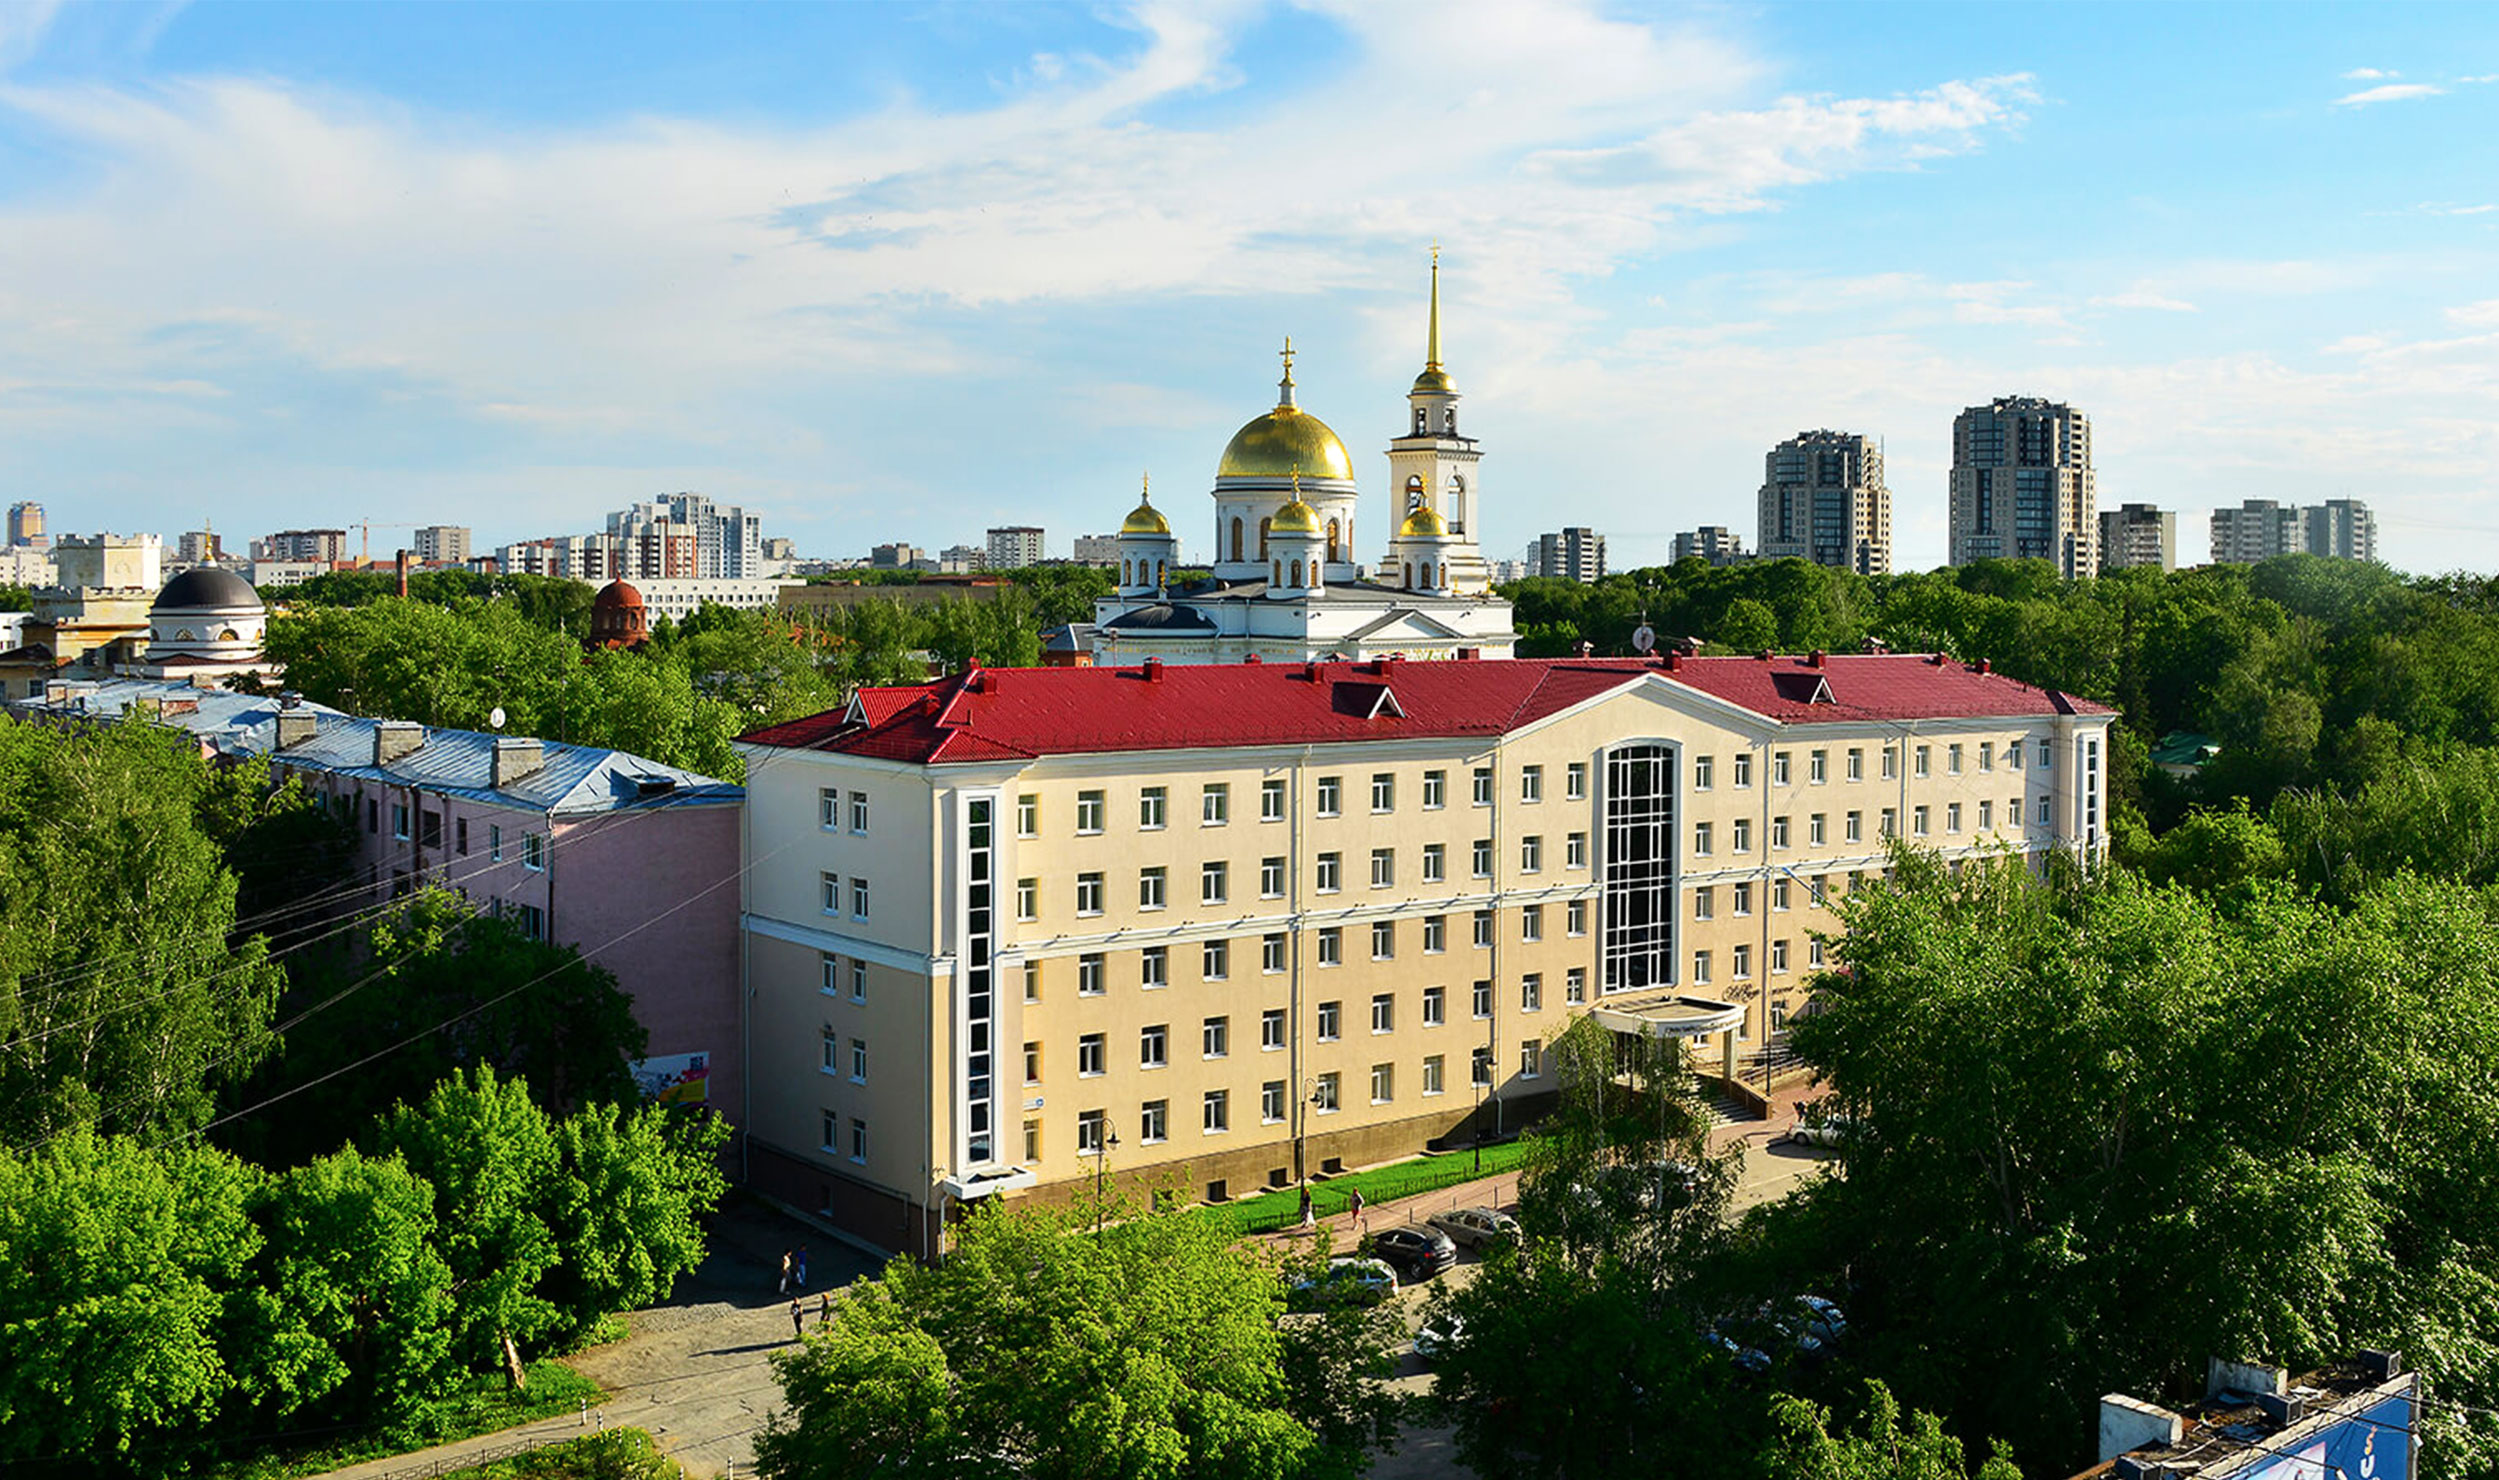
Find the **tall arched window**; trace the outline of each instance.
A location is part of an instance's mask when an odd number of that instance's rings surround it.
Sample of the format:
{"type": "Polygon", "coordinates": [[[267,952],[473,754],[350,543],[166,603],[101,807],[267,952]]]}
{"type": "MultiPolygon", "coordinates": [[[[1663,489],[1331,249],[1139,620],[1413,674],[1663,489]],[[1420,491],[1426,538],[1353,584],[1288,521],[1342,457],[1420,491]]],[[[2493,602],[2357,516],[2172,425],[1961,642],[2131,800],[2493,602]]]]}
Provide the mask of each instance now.
{"type": "Polygon", "coordinates": [[[1331,518],[1327,525],[1326,559],[1331,562],[1340,561],[1340,525],[1337,519],[1331,518]]]}
{"type": "Polygon", "coordinates": [[[1427,419],[1427,413],[1423,408],[1417,407],[1414,412],[1415,422],[1415,432],[1419,435],[1423,434],[1428,430],[1427,419]]]}
{"type": "Polygon", "coordinates": [[[1305,585],[1303,570],[1303,562],[1297,558],[1291,564],[1292,579],[1291,584],[1298,589],[1305,585]]]}
{"type": "Polygon", "coordinates": [[[1283,582],[1282,564],[1280,560],[1271,561],[1271,583],[1281,586],[1283,582]]]}
{"type": "Polygon", "coordinates": [[[1237,563],[1243,558],[1243,544],[1244,530],[1243,521],[1238,515],[1231,520],[1230,532],[1231,536],[1230,545],[1231,553],[1230,558],[1237,563]]]}
{"type": "Polygon", "coordinates": [[[1425,484],[1420,474],[1410,475],[1406,482],[1406,510],[1411,513],[1423,504],[1425,499],[1425,484]]]}
{"type": "Polygon", "coordinates": [[[1455,416],[1454,407],[1444,408],[1443,417],[1443,428],[1446,433],[1454,435],[1455,427],[1455,416]]]}
{"type": "Polygon", "coordinates": [[[1406,562],[1403,567],[1404,573],[1404,585],[1409,589],[1415,589],[1414,568],[1412,562],[1406,562]]]}
{"type": "Polygon", "coordinates": [[[1271,519],[1262,518],[1259,525],[1259,550],[1260,558],[1267,558],[1269,554],[1269,542],[1271,519]]]}

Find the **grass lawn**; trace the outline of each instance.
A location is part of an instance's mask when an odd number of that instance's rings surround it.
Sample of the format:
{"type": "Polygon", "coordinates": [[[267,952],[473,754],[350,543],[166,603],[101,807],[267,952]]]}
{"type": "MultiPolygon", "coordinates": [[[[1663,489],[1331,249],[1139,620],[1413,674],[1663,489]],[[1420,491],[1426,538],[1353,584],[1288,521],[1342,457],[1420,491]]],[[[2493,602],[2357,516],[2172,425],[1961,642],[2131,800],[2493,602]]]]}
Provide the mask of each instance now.
{"type": "MultiPolygon", "coordinates": [[[[1481,1148],[1480,1165],[1474,1150],[1442,1152],[1311,1183],[1315,1214],[1323,1218],[1347,1210],[1353,1192],[1359,1190],[1370,1207],[1482,1178],[1514,1172],[1525,1162],[1528,1142],[1521,1140],[1481,1148]]],[[[1300,1215],[1299,1187],[1286,1187],[1205,1209],[1208,1216],[1226,1221],[1242,1236],[1274,1231],[1297,1223],[1300,1215]]]]}
{"type": "Polygon", "coordinates": [[[299,1446],[281,1446],[213,1469],[216,1480],[289,1480],[495,1431],[604,1401],[605,1394],[593,1381],[551,1360],[527,1364],[525,1393],[507,1394],[501,1373],[473,1376],[466,1385],[443,1403],[418,1434],[395,1438],[372,1434],[299,1446]]]}

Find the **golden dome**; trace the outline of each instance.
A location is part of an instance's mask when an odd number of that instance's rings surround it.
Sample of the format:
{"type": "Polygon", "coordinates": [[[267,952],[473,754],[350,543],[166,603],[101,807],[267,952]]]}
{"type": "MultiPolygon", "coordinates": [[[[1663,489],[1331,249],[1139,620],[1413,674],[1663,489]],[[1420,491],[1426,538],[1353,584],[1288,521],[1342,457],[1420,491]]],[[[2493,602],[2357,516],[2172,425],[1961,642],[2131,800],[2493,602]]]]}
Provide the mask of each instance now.
{"type": "Polygon", "coordinates": [[[1351,458],[1344,444],[1324,422],[1292,405],[1281,405],[1244,425],[1224,448],[1217,477],[1286,477],[1297,470],[1308,478],[1351,482],[1354,476],[1351,458]]]}
{"type": "Polygon", "coordinates": [[[1297,496],[1282,506],[1271,518],[1269,525],[1269,535],[1297,534],[1320,535],[1323,531],[1319,515],[1315,509],[1297,496]]]}
{"type": "Polygon", "coordinates": [[[1128,514],[1119,531],[1122,536],[1169,536],[1170,528],[1164,516],[1150,505],[1150,482],[1141,493],[1141,503],[1128,514]]]}
{"type": "Polygon", "coordinates": [[[1455,395],[1454,387],[1447,373],[1435,363],[1426,367],[1413,384],[1411,394],[1455,395]]]}
{"type": "Polygon", "coordinates": [[[1419,505],[1403,522],[1399,531],[1400,537],[1446,537],[1450,531],[1445,519],[1428,505],[1419,505]]]}

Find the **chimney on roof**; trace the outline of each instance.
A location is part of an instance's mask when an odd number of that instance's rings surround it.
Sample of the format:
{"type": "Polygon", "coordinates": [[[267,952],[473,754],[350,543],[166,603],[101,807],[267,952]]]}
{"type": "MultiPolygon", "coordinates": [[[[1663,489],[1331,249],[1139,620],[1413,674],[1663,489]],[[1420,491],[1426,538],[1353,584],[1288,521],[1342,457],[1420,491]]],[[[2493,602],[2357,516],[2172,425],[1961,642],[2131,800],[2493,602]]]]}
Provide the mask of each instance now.
{"type": "Polygon", "coordinates": [[[1263,656],[1254,652],[1245,656],[1242,661],[1245,666],[1254,666],[1263,665],[1263,656]]]}
{"type": "Polygon", "coordinates": [[[1144,659],[1141,670],[1144,680],[1149,683],[1161,683],[1163,672],[1163,662],[1158,656],[1149,656],[1144,659]]]}
{"type": "Polygon", "coordinates": [[[1481,647],[1461,647],[1455,650],[1457,659],[1463,661],[1480,661],[1482,653],[1481,647]]]}
{"type": "Polygon", "coordinates": [[[497,790],[504,789],[538,772],[543,768],[544,758],[541,742],[534,738],[500,737],[494,741],[490,777],[490,785],[497,790]]]}
{"type": "Polygon", "coordinates": [[[2098,1449],[2100,1462],[2106,1462],[2135,1449],[2155,1442],[2176,1445],[2184,1434],[2183,1416],[2139,1399],[2115,1393],[2104,1395],[2099,1402],[2098,1449]]]}
{"type": "Polygon", "coordinates": [[[1775,657],[1773,650],[1766,648],[1758,651],[1757,656],[1757,661],[1768,662],[1773,661],[1775,657]]]}
{"type": "Polygon", "coordinates": [[[1665,667],[1670,671],[1678,671],[1683,666],[1685,654],[1680,646],[1670,646],[1664,651],[1665,667]]]}
{"type": "Polygon", "coordinates": [[[297,707],[282,707],[276,717],[275,742],[277,750],[285,750],[312,739],[318,734],[318,713],[297,707]]]}
{"type": "Polygon", "coordinates": [[[1301,677],[1306,680],[1315,682],[1319,679],[1320,668],[1318,662],[1314,660],[1306,660],[1302,668],[1301,677]]]}
{"type": "Polygon", "coordinates": [[[1576,646],[1576,656],[1582,659],[1590,658],[1593,653],[1593,642],[1583,639],[1576,646]]]}
{"type": "Polygon", "coordinates": [[[373,766],[384,766],[421,748],[425,739],[423,726],[413,722],[390,720],[378,721],[374,729],[373,766]]]}
{"type": "Polygon", "coordinates": [[[395,564],[398,597],[405,599],[408,595],[408,585],[410,569],[410,552],[404,549],[396,551],[395,564]]]}
{"type": "Polygon", "coordinates": [[[1992,670],[1992,661],[1984,657],[1977,661],[1976,670],[1982,676],[1990,674],[1992,670]]]}
{"type": "Polygon", "coordinates": [[[1867,637],[1864,642],[1864,651],[1871,655],[1883,655],[1889,653],[1888,645],[1875,637],[1867,637]]]}
{"type": "Polygon", "coordinates": [[[1827,656],[1825,650],[1815,649],[1810,652],[1807,659],[1807,664],[1810,668],[1819,669],[1825,668],[1827,664],[1827,656]]]}
{"type": "Polygon", "coordinates": [[[1927,661],[1930,666],[1942,667],[1946,661],[1945,655],[1940,652],[1929,654],[1927,661]]]}

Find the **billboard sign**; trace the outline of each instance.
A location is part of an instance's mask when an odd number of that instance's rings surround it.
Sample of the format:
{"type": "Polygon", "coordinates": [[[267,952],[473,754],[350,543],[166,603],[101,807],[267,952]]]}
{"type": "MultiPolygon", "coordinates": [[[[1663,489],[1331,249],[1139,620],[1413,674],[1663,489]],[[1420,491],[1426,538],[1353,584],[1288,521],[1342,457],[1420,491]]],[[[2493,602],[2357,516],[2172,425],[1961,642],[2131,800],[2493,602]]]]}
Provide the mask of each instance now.
{"type": "Polygon", "coordinates": [[[645,1101],[665,1106],[698,1105],[707,1103],[708,1053],[690,1053],[655,1057],[635,1062],[630,1067],[645,1101]]]}

